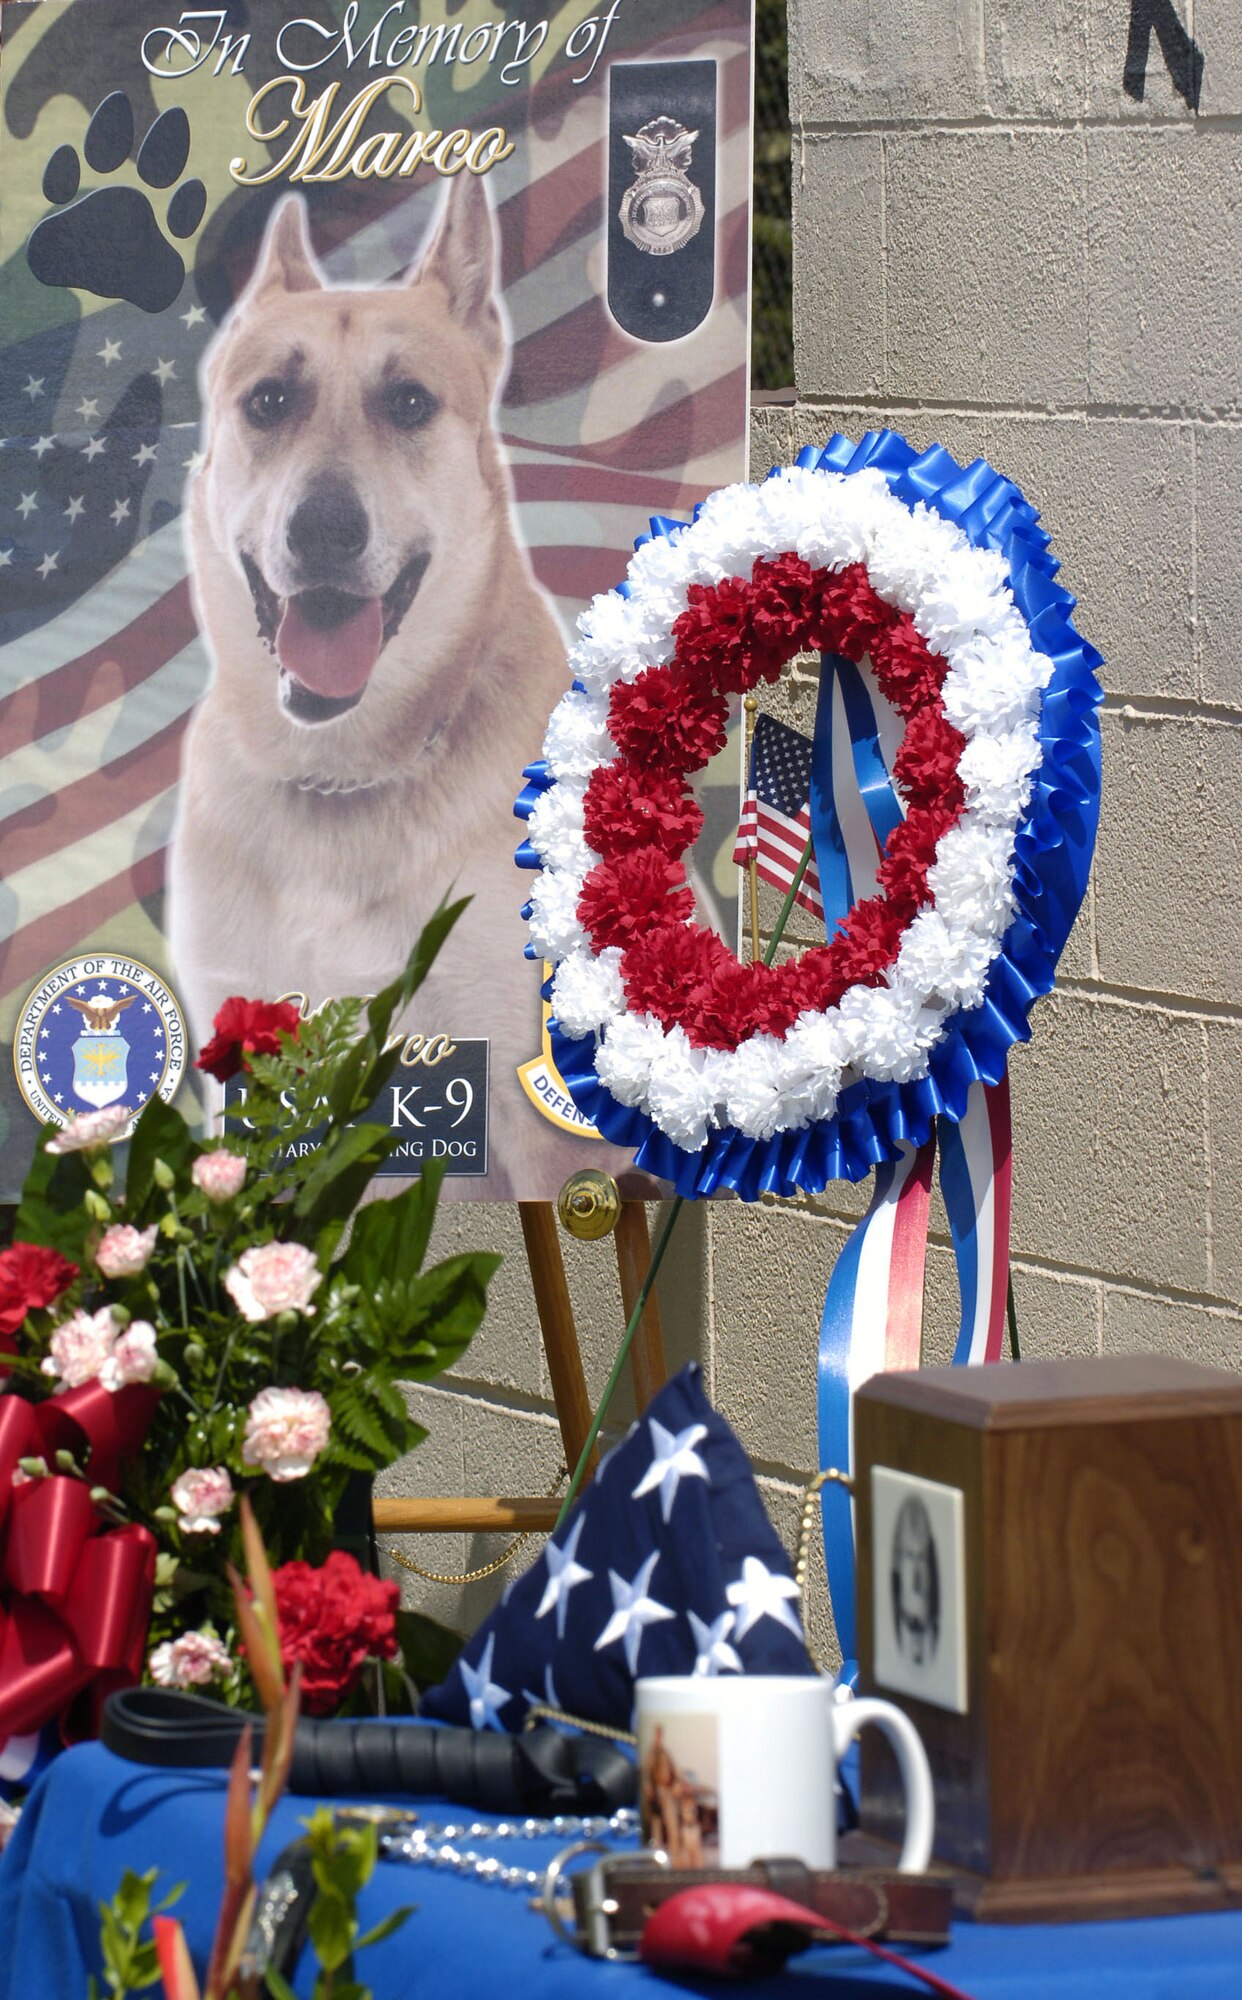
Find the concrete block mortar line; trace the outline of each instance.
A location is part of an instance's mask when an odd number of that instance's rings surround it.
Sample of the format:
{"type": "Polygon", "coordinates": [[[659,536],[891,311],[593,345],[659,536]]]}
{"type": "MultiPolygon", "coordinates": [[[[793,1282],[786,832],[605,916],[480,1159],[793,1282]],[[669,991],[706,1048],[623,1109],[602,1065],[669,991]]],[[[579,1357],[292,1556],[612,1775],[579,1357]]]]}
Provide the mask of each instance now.
{"type": "Polygon", "coordinates": [[[454,1377],[447,1386],[432,1382],[417,1382],[406,1385],[423,1393],[442,1398],[461,1407],[480,1406],[552,1428],[558,1426],[554,1407],[530,1394],[505,1385],[479,1379],[454,1377]]]}
{"type": "Polygon", "coordinates": [[[889,264],[887,179],[888,175],[888,152],[887,139],[882,137],[880,149],[880,228],[882,335],[882,360],[883,378],[886,390],[890,381],[889,352],[889,264]]]}
{"type": "Polygon", "coordinates": [[[1190,589],[1192,657],[1196,682],[1201,699],[1206,698],[1206,689],[1198,588],[1199,511],[1198,504],[1198,454],[1199,446],[1197,426],[1191,425],[1189,435],[1191,531],[1190,542],[1190,589]]]}
{"type": "Polygon", "coordinates": [[[1172,1305],[1192,1306],[1212,1317],[1242,1324],[1242,1309],[1236,1302],[1218,1294],[1192,1288],[1146,1282],[1128,1273],[1093,1268],[1040,1257],[1037,1253],[1025,1252],[1012,1258],[1013,1269],[1028,1271],[1034,1275],[1103,1286],[1106,1290],[1127,1296],[1172,1305]]]}
{"type": "Polygon", "coordinates": [[[1095,418],[1113,421],[1156,422],[1177,425],[1193,424],[1230,429],[1242,427],[1242,403],[1216,406],[1199,403],[1132,403],[1096,398],[1059,400],[1055,406],[1043,401],[1019,405],[1011,400],[972,400],[959,396],[939,398],[930,395],[916,399],[860,390],[838,396],[810,393],[800,396],[791,409],[795,418],[816,412],[873,411],[914,418],[930,415],[966,419],[994,417],[1016,421],[1031,420],[1077,427],[1095,418]]]}
{"type": "Polygon", "coordinates": [[[1216,1275],[1214,1252],[1214,1165],[1211,1112],[1211,1071],[1208,1027],[1205,1021],[1201,1027],[1203,1054],[1203,1085],[1201,1106],[1203,1121],[1203,1140],[1207,1197],[1205,1203],[1205,1258],[1208,1278],[1215,1291],[1216,1275]]]}
{"type": "Polygon", "coordinates": [[[938,120],[915,116],[882,118],[866,117],[855,120],[808,120],[799,125],[800,134],[809,142],[846,136],[968,136],[975,135],[1004,136],[1009,133],[1063,133],[1118,130],[1137,135],[1174,130],[1200,129],[1206,132],[1242,129],[1242,114],[1235,112],[1200,113],[1193,120],[1187,113],[1154,112],[1141,119],[1098,113],[1080,113],[1060,118],[1033,115],[1029,119],[1009,113],[1000,116],[952,117],[938,120]]]}
{"type": "Polygon", "coordinates": [[[1058,978],[1056,990],[1063,994],[1072,994],[1089,1001],[1104,1001],[1120,1006],[1193,1020],[1220,1020],[1233,1025],[1242,1025],[1242,1008],[1236,1003],[1170,993],[1155,989],[1146,989],[1100,979],[1088,980],[1067,975],[1058,978]]]}
{"type": "Polygon", "coordinates": [[[1106,691],[1103,704],[1104,713],[1120,715],[1127,722],[1155,722],[1190,720],[1212,726],[1221,726],[1235,729],[1242,724],[1242,706],[1231,703],[1211,701],[1203,698],[1164,694],[1151,696],[1138,694],[1110,693],[1106,691]]]}

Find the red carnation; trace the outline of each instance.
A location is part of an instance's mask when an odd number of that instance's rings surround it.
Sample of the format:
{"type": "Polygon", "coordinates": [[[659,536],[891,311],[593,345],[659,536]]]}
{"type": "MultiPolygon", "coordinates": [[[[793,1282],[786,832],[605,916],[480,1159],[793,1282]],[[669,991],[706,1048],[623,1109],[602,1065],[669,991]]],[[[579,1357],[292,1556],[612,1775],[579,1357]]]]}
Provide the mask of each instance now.
{"type": "Polygon", "coordinates": [[[960,815],[955,809],[936,806],[911,807],[906,818],[889,836],[878,876],[878,884],[892,906],[900,912],[905,923],[912,921],[919,908],[928,901],[927,874],[934,861],[939,840],[960,815]]]}
{"type": "Polygon", "coordinates": [[[727,700],[709,685],[703,687],[701,674],[684,667],[661,666],[646,670],[632,683],[616,683],[610,697],[609,730],[619,749],[633,766],[669,771],[678,775],[701,768],[726,744],[727,700]]]}
{"type": "Polygon", "coordinates": [[[809,622],[808,642],[819,650],[840,653],[856,661],[869,652],[882,631],[896,620],[898,613],[879,597],[871,584],[864,563],[855,563],[837,573],[817,572],[818,600],[812,604],[809,622]]]}
{"type": "Polygon", "coordinates": [[[695,1016],[716,968],[732,959],[727,946],[715,932],[683,923],[660,924],[636,940],[625,952],[620,969],[630,1009],[633,1014],[652,1013],[667,1027],[695,1016]]]}
{"type": "Polygon", "coordinates": [[[685,883],[684,870],[654,846],[629,851],[595,868],[586,878],[576,911],[597,952],[610,945],[627,946],[654,926],[685,918],[693,912],[693,895],[685,883]]]}
{"type": "Polygon", "coordinates": [[[593,849],[606,859],[638,846],[655,845],[670,855],[680,855],[697,838],[704,819],[700,808],[683,784],[674,777],[635,771],[624,765],[597,768],[586,791],[584,821],[586,836],[593,849]]]}
{"type": "Polygon", "coordinates": [[[23,1242],[17,1242],[0,1252],[0,1338],[12,1352],[12,1339],[30,1311],[50,1306],[78,1277],[80,1268],[53,1249],[23,1242]]]}
{"type": "Polygon", "coordinates": [[[293,1003],[257,1001],[234,996],[225,1001],[214,1019],[215,1036],[199,1053],[195,1066],[224,1083],[246,1066],[245,1057],[254,1053],[275,1055],[280,1053],[280,1033],[297,1038],[300,1020],[298,1008],[293,1003]]]}
{"type": "Polygon", "coordinates": [[[901,714],[909,718],[919,709],[937,702],[948,667],[947,659],[933,653],[914,625],[911,614],[905,613],[872,640],[871,655],[881,692],[901,714]]]}
{"type": "Polygon", "coordinates": [[[695,1045],[732,1050],[752,1033],[766,1033],[783,1038],[800,1010],[778,970],[729,958],[717,968],[692,1030],[687,1023],[687,1030],[695,1045]]]}
{"type": "Polygon", "coordinates": [[[923,709],[910,717],[894,765],[893,775],[904,796],[911,805],[938,805],[958,814],[964,805],[965,791],[958,769],[965,747],[965,737],[947,720],[938,702],[936,707],[923,709]]]}
{"type": "Polygon", "coordinates": [[[803,558],[788,552],[774,558],[757,558],[752,571],[750,619],[755,645],[767,656],[778,657],[782,663],[806,648],[810,606],[812,602],[816,573],[803,558]]]}
{"type": "Polygon", "coordinates": [[[400,1594],[396,1584],[365,1573],[352,1555],[336,1550],[319,1569],[297,1559],[275,1569],[273,1577],[281,1634],[281,1655],[287,1669],[302,1662],[302,1707],[311,1715],[329,1715],[352,1694],[367,1658],[393,1659],[397,1651],[395,1616],[400,1594]]]}

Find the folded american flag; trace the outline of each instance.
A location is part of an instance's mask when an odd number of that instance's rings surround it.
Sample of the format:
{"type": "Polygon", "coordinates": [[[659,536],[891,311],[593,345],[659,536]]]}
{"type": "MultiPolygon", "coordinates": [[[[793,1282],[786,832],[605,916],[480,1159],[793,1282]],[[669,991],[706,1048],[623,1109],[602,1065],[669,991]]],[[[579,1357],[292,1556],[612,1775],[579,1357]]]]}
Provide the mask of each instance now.
{"type": "MultiPolygon", "coordinates": [[[[789,890],[811,833],[809,803],[813,746],[811,740],[766,713],[757,718],[752,745],[748,787],[733,857],[738,866],[747,866],[753,855],[759,876],[783,892],[789,890]]],[[[814,857],[810,858],[795,900],[822,921],[824,912],[819,878],[814,857]]]]}
{"type": "Polygon", "coordinates": [[[796,1586],[785,1551],[768,1520],[744,1451],[728,1424],[709,1404],[693,1363],[665,1385],[623,1442],[610,1454],[562,1528],[475,1634],[443,1684],[424,1695],[421,1713],[479,1729],[520,1730],[528,1706],[539,1703],[624,1730],[631,1725],[634,1683],[640,1676],[742,1673],[805,1675],[814,1671],[802,1637],[796,1586]]]}

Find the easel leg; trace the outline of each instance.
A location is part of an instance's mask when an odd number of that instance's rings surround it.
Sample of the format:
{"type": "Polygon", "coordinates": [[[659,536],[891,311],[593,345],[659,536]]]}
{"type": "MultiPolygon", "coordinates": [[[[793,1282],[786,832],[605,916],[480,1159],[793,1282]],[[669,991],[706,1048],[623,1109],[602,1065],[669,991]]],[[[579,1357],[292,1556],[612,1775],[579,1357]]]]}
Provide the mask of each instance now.
{"type": "MultiPolygon", "coordinates": [[[[645,1205],[641,1200],[623,1200],[615,1232],[617,1262],[623,1305],[627,1321],[632,1313],[651,1261],[651,1245],[645,1205]]],[[[630,1355],[636,1409],[640,1414],[667,1380],[667,1367],[658,1299],[652,1290],[637,1327],[630,1355]]]]}
{"type": "MultiPolygon", "coordinates": [[[[553,1207],[547,1201],[521,1201],[518,1206],[558,1418],[569,1467],[575,1467],[591,1426],[593,1413],[587,1389],[553,1207]]],[[[598,1464],[598,1451],[593,1451],[586,1470],[592,1475],[598,1464]]]]}

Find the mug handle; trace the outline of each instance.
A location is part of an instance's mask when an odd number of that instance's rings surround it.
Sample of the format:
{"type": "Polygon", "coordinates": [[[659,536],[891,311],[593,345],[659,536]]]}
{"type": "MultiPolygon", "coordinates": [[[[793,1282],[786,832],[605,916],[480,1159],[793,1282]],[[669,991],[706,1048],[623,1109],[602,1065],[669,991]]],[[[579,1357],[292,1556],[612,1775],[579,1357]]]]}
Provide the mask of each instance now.
{"type": "Polygon", "coordinates": [[[866,1696],[835,1704],[832,1709],[836,1759],[840,1760],[853,1735],[868,1724],[876,1724],[888,1738],[896,1756],[903,1783],[906,1807],[906,1831],[898,1866],[899,1872],[922,1872],[928,1867],[932,1852],[934,1832],[934,1798],[930,1766],[920,1737],[910,1718],[891,1703],[866,1696]]]}

